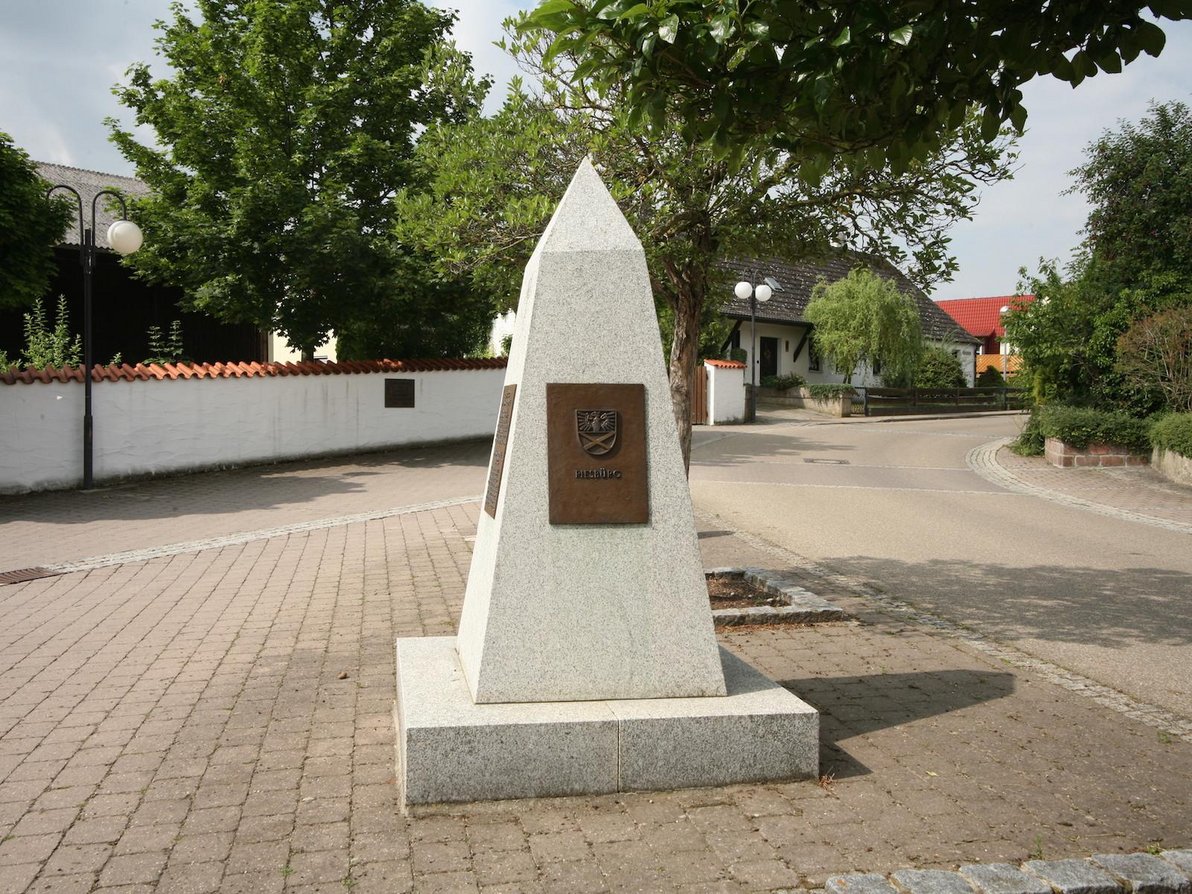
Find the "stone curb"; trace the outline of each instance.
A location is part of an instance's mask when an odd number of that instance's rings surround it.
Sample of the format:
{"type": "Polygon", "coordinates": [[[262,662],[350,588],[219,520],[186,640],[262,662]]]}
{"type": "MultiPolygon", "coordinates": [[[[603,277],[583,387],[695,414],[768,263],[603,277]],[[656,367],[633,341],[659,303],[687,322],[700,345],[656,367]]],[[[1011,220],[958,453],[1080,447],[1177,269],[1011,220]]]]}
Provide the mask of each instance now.
{"type": "Polygon", "coordinates": [[[822,894],[1192,894],[1192,849],[1162,851],[1156,855],[1148,853],[1120,854],[1096,854],[1087,859],[1030,860],[1017,867],[1004,863],[963,865],[956,871],[903,869],[887,875],[875,873],[856,873],[833,876],[826,881],[822,894]]]}
{"type": "Polygon", "coordinates": [[[801,586],[792,578],[776,572],[755,568],[722,567],[706,570],[706,577],[739,578],[771,595],[787,599],[790,605],[716,609],[712,611],[714,626],[721,627],[748,624],[812,623],[846,620],[845,611],[801,586]]]}

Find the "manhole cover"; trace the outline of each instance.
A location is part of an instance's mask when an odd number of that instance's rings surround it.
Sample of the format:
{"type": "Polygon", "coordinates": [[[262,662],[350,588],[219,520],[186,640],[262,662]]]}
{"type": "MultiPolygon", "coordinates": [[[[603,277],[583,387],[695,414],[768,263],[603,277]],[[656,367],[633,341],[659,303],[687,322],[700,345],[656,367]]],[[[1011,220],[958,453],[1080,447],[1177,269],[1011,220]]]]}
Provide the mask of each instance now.
{"type": "Polygon", "coordinates": [[[817,464],[821,464],[844,465],[848,464],[848,460],[838,459],[816,458],[804,458],[804,463],[817,464]]]}
{"type": "Polygon", "coordinates": [[[59,575],[61,572],[39,567],[20,569],[0,573],[0,585],[15,584],[59,575]]]}

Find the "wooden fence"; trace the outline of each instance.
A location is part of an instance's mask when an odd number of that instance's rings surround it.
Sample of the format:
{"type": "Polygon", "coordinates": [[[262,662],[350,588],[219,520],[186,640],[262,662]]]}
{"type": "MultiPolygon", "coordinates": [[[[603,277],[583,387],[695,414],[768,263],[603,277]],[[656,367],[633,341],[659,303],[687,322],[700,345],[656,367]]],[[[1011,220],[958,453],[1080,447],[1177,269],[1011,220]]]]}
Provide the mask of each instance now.
{"type": "MultiPolygon", "coordinates": [[[[972,388],[917,388],[905,389],[864,387],[858,389],[864,416],[933,413],[998,411],[1023,409],[1026,389],[1000,387],[972,388]]],[[[854,407],[859,402],[854,399],[854,407]]]]}

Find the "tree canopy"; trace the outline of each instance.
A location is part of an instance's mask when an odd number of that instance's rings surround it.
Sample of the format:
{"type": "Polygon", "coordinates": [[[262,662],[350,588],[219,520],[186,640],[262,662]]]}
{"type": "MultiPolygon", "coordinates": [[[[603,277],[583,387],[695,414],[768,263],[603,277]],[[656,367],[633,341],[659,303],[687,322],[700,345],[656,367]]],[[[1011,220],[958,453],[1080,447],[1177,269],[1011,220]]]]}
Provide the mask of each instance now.
{"type": "Polygon", "coordinates": [[[920,319],[914,299],[897,288],[893,282],[861,267],[852,269],[846,277],[833,283],[819,282],[803,315],[814,327],[812,337],[819,353],[829,359],[848,385],[859,364],[865,363],[872,368],[880,362],[883,375],[898,379],[911,380],[923,351],[920,319]]]}
{"type": "Polygon", "coordinates": [[[1063,274],[1054,262],[1045,262],[1036,276],[1029,277],[1020,289],[1038,296],[1034,303],[1012,309],[1006,318],[1007,339],[1022,355],[1042,395],[1147,413],[1163,404],[1158,392],[1140,387],[1141,377],[1124,378],[1119,363],[1119,339],[1133,323],[1169,308],[1192,306],[1192,113],[1182,102],[1155,106],[1138,124],[1122,123],[1087,147],[1085,163],[1073,172],[1074,190],[1085,193],[1092,205],[1083,242],[1073,262],[1063,274]]]}
{"type": "Polygon", "coordinates": [[[153,126],[161,148],[139,142],[133,132],[109,120],[112,138],[154,192],[136,205],[147,241],[131,262],[144,276],[184,287],[189,305],[224,319],[278,331],[307,355],[334,329],[348,329],[371,316],[397,292],[413,302],[421,283],[411,277],[424,266],[392,237],[393,195],[414,181],[413,153],[419,128],[439,122],[461,120],[474,109],[486,85],[472,77],[469,59],[445,41],[454,16],[412,0],[342,4],[324,0],[197,0],[195,20],[180,2],[173,5],[171,22],[159,22],[158,52],[171,65],[171,77],[155,80],[144,63],[130,67],[127,84],[115,90],[122,103],[135,112],[136,124],[153,126]]]}
{"type": "Polygon", "coordinates": [[[34,164],[23,150],[15,146],[7,134],[0,132],[0,218],[0,307],[25,307],[44,296],[55,267],[53,248],[59,243],[70,220],[71,204],[62,196],[47,200],[46,192],[50,185],[41,179],[34,164]]]}
{"type": "Polygon", "coordinates": [[[672,397],[685,447],[690,440],[689,392],[702,332],[732,288],[732,261],[769,256],[810,258],[850,247],[911,263],[911,274],[924,284],[952,270],[945,233],[950,223],[971,213],[977,184],[1008,177],[1007,145],[982,142],[975,121],[960,127],[944,150],[897,172],[832,159],[814,185],[798,176],[804,157],[755,146],[733,158],[720,157],[711,146],[685,138],[678,105],[667,111],[672,127],[647,137],[613,87],[600,96],[576,72],[577,60],[565,52],[549,56],[547,42],[531,36],[508,44],[522,65],[540,76],[543,92],[534,96],[515,83],[501,112],[460,125],[434,125],[421,137],[417,153],[430,181],[429,188],[409,190],[400,197],[399,238],[440,258],[451,275],[470,275],[478,288],[514,297],[527,257],[581,158],[589,153],[644,246],[656,302],[667,329],[672,397]]]}
{"type": "Polygon", "coordinates": [[[975,107],[981,115],[986,138],[993,138],[1004,121],[1021,131],[1027,116],[1020,85],[1045,73],[1075,85],[1101,71],[1116,72],[1143,52],[1156,56],[1165,44],[1164,32],[1145,15],[1178,20],[1192,16],[1190,0],[1102,0],[1054,0],[1036,5],[985,0],[859,0],[845,4],[829,0],[762,2],[711,0],[543,0],[526,24],[554,35],[551,52],[571,52],[579,59],[576,74],[601,90],[621,90],[628,109],[655,132],[666,132],[676,112],[688,140],[710,140],[728,154],[759,137],[772,147],[800,153],[813,177],[835,153],[864,150],[874,166],[892,165],[896,170],[937,150],[975,107]]]}

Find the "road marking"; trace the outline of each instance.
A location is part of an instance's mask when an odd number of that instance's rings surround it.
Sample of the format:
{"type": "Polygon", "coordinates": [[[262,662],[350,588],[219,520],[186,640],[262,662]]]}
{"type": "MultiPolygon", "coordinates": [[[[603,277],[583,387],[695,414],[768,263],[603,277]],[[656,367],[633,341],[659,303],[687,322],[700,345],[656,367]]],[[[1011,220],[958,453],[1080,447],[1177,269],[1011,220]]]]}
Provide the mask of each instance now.
{"type": "Polygon", "coordinates": [[[988,496],[1019,496],[999,491],[897,486],[899,487],[888,487],[869,485],[840,485],[763,481],[747,481],[707,478],[692,479],[692,484],[721,484],[739,486],[781,487],[794,488],[841,489],[893,492],[934,493],[988,496]]]}
{"type": "Polygon", "coordinates": [[[1002,438],[973,448],[966,456],[966,462],[973,471],[990,482],[1015,492],[1035,496],[1053,502],[1087,510],[1110,517],[1149,525],[1180,533],[1192,534],[1192,524],[1186,523],[1111,506],[1050,489],[1023,481],[999,464],[996,457],[999,450],[1012,442],[1014,438],[1002,438]]]}
{"type": "Polygon", "coordinates": [[[86,558],[79,561],[40,566],[47,570],[60,574],[92,570],[103,567],[148,561],[152,559],[244,544],[253,541],[383,519],[395,516],[479,502],[480,494],[460,498],[422,503],[363,513],[327,518],[264,529],[236,533],[214,538],[183,542],[86,558]]]}

